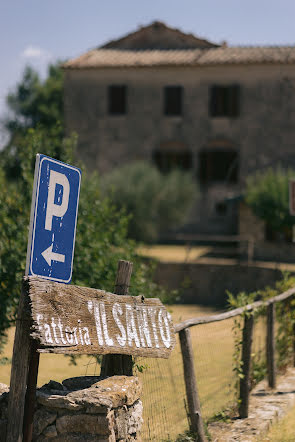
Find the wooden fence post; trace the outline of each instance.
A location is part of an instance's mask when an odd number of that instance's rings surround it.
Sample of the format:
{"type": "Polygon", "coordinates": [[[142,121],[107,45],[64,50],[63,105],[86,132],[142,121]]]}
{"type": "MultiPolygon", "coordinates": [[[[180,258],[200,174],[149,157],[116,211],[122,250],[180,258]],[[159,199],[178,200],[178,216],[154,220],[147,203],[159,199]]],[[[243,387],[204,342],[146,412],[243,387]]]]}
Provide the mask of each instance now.
{"type": "Polygon", "coordinates": [[[31,442],[33,433],[33,425],[35,408],[36,396],[37,382],[39,365],[40,355],[37,350],[38,348],[38,342],[32,339],[31,340],[31,347],[30,354],[28,375],[27,382],[27,387],[25,399],[25,404],[23,426],[23,442],[31,442]]]}
{"type": "Polygon", "coordinates": [[[10,384],[10,390],[8,404],[8,422],[7,427],[6,442],[22,442],[23,438],[23,426],[24,408],[27,383],[27,379],[29,364],[31,338],[30,337],[30,315],[28,311],[28,299],[26,291],[25,283],[23,282],[20,299],[16,325],[13,353],[10,384]]]}
{"type": "Polygon", "coordinates": [[[203,442],[207,440],[205,435],[202,417],[201,414],[200,404],[197,387],[195,372],[194,368],[193,353],[190,330],[187,328],[180,331],[179,334],[183,362],[186,393],[191,425],[191,430],[196,433],[198,437],[198,441],[203,442]]]}
{"type": "Polygon", "coordinates": [[[242,364],[242,370],[243,378],[240,379],[239,409],[239,414],[240,418],[247,418],[248,416],[249,401],[250,383],[251,354],[252,339],[253,331],[254,319],[253,312],[249,312],[249,314],[245,313],[243,333],[242,354],[241,358],[242,364]]]}
{"type": "Polygon", "coordinates": [[[275,319],[275,303],[270,303],[267,307],[267,359],[267,363],[268,383],[270,388],[275,388],[276,384],[276,378],[275,355],[275,335],[274,331],[275,319]]]}
{"type": "MultiPolygon", "coordinates": [[[[103,356],[101,367],[101,371],[100,375],[104,377],[116,375],[123,375],[132,376],[133,372],[132,361],[132,355],[125,355],[111,354],[103,356]]],[[[114,293],[120,295],[128,295],[129,288],[133,265],[130,261],[119,260],[118,264],[115,287],[114,293]]]]}

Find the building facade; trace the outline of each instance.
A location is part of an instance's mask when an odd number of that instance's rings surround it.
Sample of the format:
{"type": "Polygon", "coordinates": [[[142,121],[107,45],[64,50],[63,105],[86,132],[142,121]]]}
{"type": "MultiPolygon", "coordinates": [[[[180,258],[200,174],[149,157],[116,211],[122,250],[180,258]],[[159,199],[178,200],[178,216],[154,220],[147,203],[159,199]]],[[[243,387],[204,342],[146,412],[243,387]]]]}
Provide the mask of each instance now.
{"type": "Polygon", "coordinates": [[[224,44],[218,45],[168,27],[162,23],[155,23],[65,63],[65,120],[68,133],[75,131],[78,135],[78,154],[90,169],[104,173],[119,165],[138,160],[147,160],[153,162],[165,173],[175,166],[192,172],[201,190],[201,196],[195,206],[187,231],[196,233],[219,234],[235,234],[238,229],[238,212],[236,204],[224,204],[225,199],[230,199],[242,190],[248,175],[264,168],[278,166],[295,166],[295,47],[229,47],[224,44]]]}

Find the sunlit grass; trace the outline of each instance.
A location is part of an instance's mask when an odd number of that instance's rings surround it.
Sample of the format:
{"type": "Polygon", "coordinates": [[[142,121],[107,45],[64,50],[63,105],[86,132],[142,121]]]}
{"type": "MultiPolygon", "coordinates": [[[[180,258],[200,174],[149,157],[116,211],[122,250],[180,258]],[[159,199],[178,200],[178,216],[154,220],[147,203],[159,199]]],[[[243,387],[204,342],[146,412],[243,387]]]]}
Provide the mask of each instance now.
{"type": "Polygon", "coordinates": [[[172,245],[153,245],[149,246],[142,246],[137,249],[137,253],[142,256],[152,258],[162,262],[190,262],[195,261],[202,256],[205,255],[211,251],[212,247],[197,246],[191,247],[172,245]]]}
{"type": "Polygon", "coordinates": [[[259,439],[259,442],[295,442],[295,407],[293,407],[285,417],[279,422],[274,424],[271,428],[267,435],[259,439]]]}

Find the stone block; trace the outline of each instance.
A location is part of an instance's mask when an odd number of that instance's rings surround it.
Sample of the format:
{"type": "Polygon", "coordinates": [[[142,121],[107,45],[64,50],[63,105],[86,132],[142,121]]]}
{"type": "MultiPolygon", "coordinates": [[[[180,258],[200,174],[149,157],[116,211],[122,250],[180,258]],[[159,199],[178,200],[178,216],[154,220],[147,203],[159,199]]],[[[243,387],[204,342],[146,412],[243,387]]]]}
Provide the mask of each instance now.
{"type": "Polygon", "coordinates": [[[56,436],[57,436],[57,432],[56,427],[55,425],[51,425],[49,426],[43,431],[43,435],[48,438],[52,438],[56,436]]]}
{"type": "Polygon", "coordinates": [[[40,436],[36,442],[116,442],[115,435],[105,436],[94,435],[87,433],[89,434],[75,433],[70,433],[68,434],[63,434],[52,437],[46,437],[42,435],[40,436]]]}
{"type": "Polygon", "coordinates": [[[41,408],[36,411],[34,415],[33,432],[34,436],[39,436],[46,427],[54,422],[57,416],[57,414],[48,411],[43,408],[41,408]]]}
{"type": "Polygon", "coordinates": [[[130,407],[124,407],[120,408],[115,411],[116,434],[117,439],[122,440],[129,440],[130,435],[139,433],[141,429],[143,421],[142,416],[143,407],[142,406],[142,401],[138,400],[130,407]]]}
{"type": "Polygon", "coordinates": [[[108,378],[101,380],[92,386],[90,390],[97,389],[97,395],[110,399],[112,403],[112,408],[117,408],[124,405],[131,406],[134,402],[140,398],[142,390],[142,386],[141,382],[138,377],[132,376],[113,376],[108,378]]]}
{"type": "Polygon", "coordinates": [[[67,390],[71,391],[80,390],[88,388],[90,388],[93,384],[98,382],[101,378],[98,376],[78,376],[80,377],[76,377],[65,379],[62,383],[62,384],[67,390]]]}
{"type": "Polygon", "coordinates": [[[114,412],[111,412],[106,415],[95,415],[79,414],[67,415],[57,418],[56,424],[57,432],[61,434],[73,432],[78,433],[87,433],[100,435],[104,436],[108,436],[114,433],[114,412]]]}
{"type": "Polygon", "coordinates": [[[37,402],[42,405],[51,408],[59,409],[58,408],[70,410],[77,411],[83,410],[83,406],[78,404],[67,395],[63,396],[61,395],[52,395],[38,391],[37,394],[37,402]]]}

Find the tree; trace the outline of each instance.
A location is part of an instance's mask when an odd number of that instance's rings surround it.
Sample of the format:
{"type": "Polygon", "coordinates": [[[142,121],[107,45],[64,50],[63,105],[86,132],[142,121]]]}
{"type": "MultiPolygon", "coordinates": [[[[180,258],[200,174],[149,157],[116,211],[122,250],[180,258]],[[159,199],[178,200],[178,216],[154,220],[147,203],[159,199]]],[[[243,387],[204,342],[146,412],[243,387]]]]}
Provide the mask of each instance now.
{"type": "Polygon", "coordinates": [[[29,128],[37,128],[37,126],[41,126],[47,129],[56,128],[57,124],[63,125],[63,73],[59,63],[55,65],[49,65],[47,78],[42,82],[37,72],[30,67],[25,68],[22,80],[16,87],[14,92],[10,93],[7,97],[7,103],[10,110],[10,115],[5,122],[5,126],[13,137],[19,132],[23,133],[29,128]]]}
{"type": "Polygon", "coordinates": [[[288,236],[294,223],[294,217],[289,214],[289,179],[295,177],[295,171],[290,169],[286,171],[281,168],[274,170],[271,168],[263,172],[259,172],[248,178],[246,188],[246,202],[252,209],[255,214],[260,218],[265,221],[268,226],[275,232],[280,232],[288,236]]]}
{"type": "Polygon", "coordinates": [[[185,222],[190,209],[197,195],[197,186],[191,174],[176,170],[166,174],[160,173],[157,168],[145,162],[137,162],[116,169],[103,177],[102,188],[106,196],[108,196],[120,210],[125,210],[130,217],[128,232],[129,236],[137,240],[150,242],[158,238],[160,233],[165,233],[178,227],[185,222]]]}
{"type": "Polygon", "coordinates": [[[5,163],[7,176],[13,178],[19,175],[21,167],[20,163],[23,155],[20,149],[26,149],[23,142],[26,136],[28,129],[38,129],[38,132],[45,132],[53,144],[50,149],[54,158],[61,159],[62,154],[61,147],[64,134],[63,107],[63,73],[59,63],[55,65],[49,65],[47,77],[43,82],[36,71],[29,67],[25,69],[22,79],[16,86],[14,91],[9,94],[6,99],[9,110],[9,114],[4,121],[4,126],[9,134],[9,139],[8,143],[0,154],[0,160],[5,163]]]}

